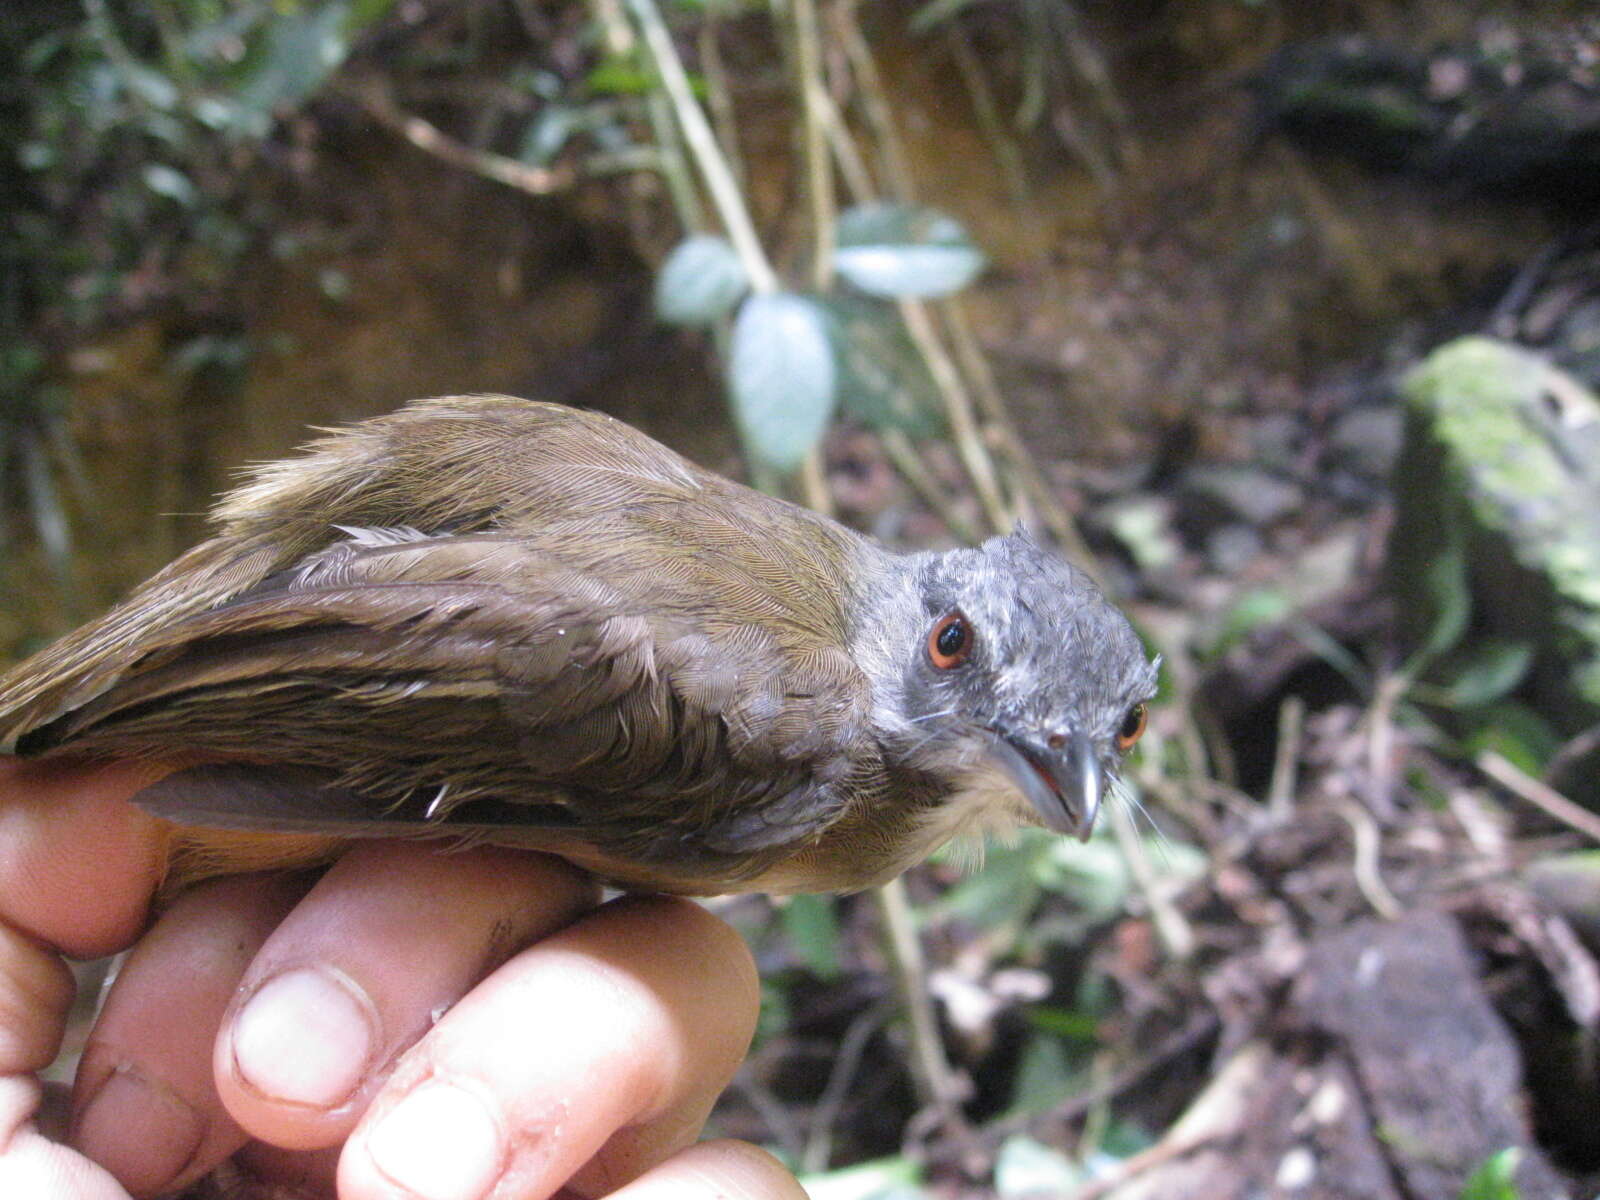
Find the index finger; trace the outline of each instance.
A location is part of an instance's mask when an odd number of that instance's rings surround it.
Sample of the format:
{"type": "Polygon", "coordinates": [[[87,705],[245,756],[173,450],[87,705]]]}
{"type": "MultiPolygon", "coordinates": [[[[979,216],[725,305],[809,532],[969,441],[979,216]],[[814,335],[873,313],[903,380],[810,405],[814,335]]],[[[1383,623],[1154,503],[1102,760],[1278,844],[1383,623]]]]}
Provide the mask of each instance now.
{"type": "Polygon", "coordinates": [[[97,957],[125,948],[138,935],[166,866],[167,826],[127,802],[133,794],[171,771],[171,764],[156,762],[122,762],[100,765],[53,762],[35,763],[0,757],[0,920],[75,957],[97,957]]]}
{"type": "Polygon", "coordinates": [[[407,1054],[345,1148],[339,1167],[340,1196],[353,1200],[386,1200],[398,1194],[443,1200],[548,1197],[566,1182],[589,1194],[613,1190],[694,1138],[716,1095],[738,1067],[754,1029],[759,994],[753,961],[739,936],[716,917],[688,901],[656,897],[617,900],[509,961],[461,1002],[407,1054]]]}

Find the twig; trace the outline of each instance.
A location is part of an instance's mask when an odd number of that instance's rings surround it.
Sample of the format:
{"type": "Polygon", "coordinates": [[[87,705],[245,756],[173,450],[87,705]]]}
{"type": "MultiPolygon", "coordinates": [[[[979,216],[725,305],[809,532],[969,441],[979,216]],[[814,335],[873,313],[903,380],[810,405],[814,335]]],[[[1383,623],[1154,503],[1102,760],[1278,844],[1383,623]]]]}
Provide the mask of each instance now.
{"type": "Polygon", "coordinates": [[[1477,755],[1474,761],[1483,773],[1515,795],[1592,840],[1600,842],[1600,817],[1572,801],[1548,785],[1524,772],[1497,752],[1486,750],[1477,755]]]}
{"type": "Polygon", "coordinates": [[[1268,812],[1276,822],[1286,822],[1292,815],[1297,784],[1298,761],[1303,739],[1305,702],[1299,695],[1289,695],[1283,702],[1279,710],[1278,738],[1267,799],[1268,812]]]}
{"type": "Polygon", "coordinates": [[[1385,817],[1392,815],[1393,800],[1394,710],[1413,682],[1406,672],[1383,675],[1377,682],[1372,702],[1365,717],[1367,724],[1367,764],[1370,783],[1370,801],[1374,810],[1385,817]]]}
{"type": "Polygon", "coordinates": [[[972,543],[980,539],[978,533],[944,493],[928,471],[910,440],[901,430],[890,427],[879,431],[879,437],[886,454],[899,472],[907,481],[923,503],[935,513],[954,537],[963,542],[972,543]]]}
{"type": "Polygon", "coordinates": [[[1236,785],[1238,781],[1237,762],[1231,739],[1221,720],[1208,704],[1201,702],[1193,713],[1193,725],[1205,747],[1207,760],[1211,763],[1211,772],[1216,779],[1230,786],[1236,785]]]}
{"type": "Polygon", "coordinates": [[[742,196],[701,107],[695,99],[686,72],[654,0],[626,0],[659,72],[686,142],[698,166],[725,229],[744,266],[753,291],[767,294],[778,289],[778,278],[765,255],[742,196]]]}
{"type": "Polygon", "coordinates": [[[370,116],[424,152],[450,165],[535,196],[545,196],[564,190],[573,184],[576,174],[568,167],[543,168],[531,166],[509,157],[477,149],[450,136],[423,118],[402,112],[381,88],[368,86],[345,90],[370,116]]]}
{"type": "Polygon", "coordinates": [[[960,22],[952,19],[945,27],[946,42],[971,100],[980,131],[990,143],[991,150],[1005,177],[1014,203],[1019,211],[1031,211],[1031,195],[1022,154],[1015,139],[1002,121],[989,82],[960,22]]]}
{"type": "Polygon", "coordinates": [[[839,171],[850,194],[856,203],[865,204],[878,199],[878,192],[866,163],[848,130],[831,96],[825,90],[818,98],[818,108],[825,121],[825,130],[839,171]]]}
{"type": "Polygon", "coordinates": [[[1381,836],[1376,820],[1366,809],[1354,801],[1345,801],[1339,808],[1340,814],[1351,827],[1354,839],[1353,873],[1358,886],[1371,907],[1386,920],[1396,920],[1404,909],[1382,879],[1380,864],[1381,836]]]}
{"type": "Polygon", "coordinates": [[[880,155],[887,192],[901,203],[912,203],[915,197],[914,179],[907,156],[898,135],[877,67],[857,21],[858,0],[837,0],[830,13],[837,38],[844,50],[856,79],[868,125],[872,128],[880,155]]]}
{"type": "Polygon", "coordinates": [[[1553,787],[1558,786],[1563,776],[1576,765],[1600,749],[1600,723],[1589,727],[1562,744],[1551,757],[1545,767],[1542,776],[1543,781],[1553,787]]]}
{"type": "Polygon", "coordinates": [[[1375,310],[1388,288],[1387,278],[1379,258],[1363,235],[1307,168],[1298,153],[1286,145],[1275,145],[1272,155],[1297,199],[1314,223],[1320,240],[1343,265],[1346,276],[1365,310],[1375,310]]]}
{"type": "Polygon", "coordinates": [[[786,1152],[797,1157],[802,1153],[805,1145],[803,1132],[797,1119],[777,1097],[752,1077],[748,1069],[742,1069],[733,1079],[732,1088],[743,1096],[786,1152]]]}
{"type": "Polygon", "coordinates": [[[1115,1163],[1105,1174],[1070,1193],[1066,1200],[1095,1200],[1145,1171],[1190,1154],[1218,1140],[1218,1135],[1211,1133],[1203,1133],[1187,1137],[1170,1136],[1145,1149],[1115,1163]]]}
{"type": "Polygon", "coordinates": [[[1158,936],[1167,953],[1176,961],[1187,961],[1194,953],[1196,941],[1192,926],[1163,891],[1145,853],[1143,844],[1134,825],[1128,806],[1117,804],[1111,806],[1112,827],[1129,870],[1147,905],[1158,936]]]}
{"type": "Polygon", "coordinates": [[[1099,581],[1099,572],[1093,555],[1084,541],[1074,521],[1047,483],[1017,429],[961,302],[953,298],[941,306],[958,360],[974,387],[979,403],[1005,450],[1007,457],[1045,525],[1066,552],[1099,581]]]}
{"type": "Polygon", "coordinates": [[[814,1107],[804,1148],[800,1156],[800,1170],[804,1175],[825,1170],[829,1164],[833,1141],[833,1131],[870,1038],[883,1024],[885,1015],[881,1009],[871,1009],[856,1016],[841,1041],[826,1084],[814,1107]]]}
{"type": "MultiPolygon", "coordinates": [[[[811,209],[813,238],[812,281],[817,292],[826,293],[833,283],[836,210],[834,179],[821,102],[826,99],[821,79],[821,54],[814,0],[772,0],[775,15],[781,17],[785,9],[792,15],[794,53],[792,59],[797,93],[801,95],[803,119],[803,156],[806,166],[807,194],[811,209]]],[[[833,511],[832,498],[826,482],[820,446],[807,455],[801,467],[801,483],[807,506],[830,516],[833,511]]]]}
{"type": "Polygon", "coordinates": [[[907,1012],[913,1051],[910,1065],[914,1082],[925,1104],[937,1110],[947,1127],[964,1128],[958,1107],[962,1088],[944,1053],[928,985],[926,965],[903,879],[897,878],[875,890],[892,966],[896,975],[897,993],[907,1012]]]}
{"type": "Polygon", "coordinates": [[[1127,109],[1117,91],[1105,59],[1084,27],[1081,16],[1073,3],[1064,2],[1052,7],[1052,14],[1062,27],[1061,44],[1078,76],[1087,86],[1103,120],[1109,126],[1118,162],[1124,167],[1134,164],[1139,156],[1127,109]]]}
{"type": "Polygon", "coordinates": [[[824,515],[833,516],[835,511],[831,492],[827,484],[820,447],[814,447],[804,458],[799,469],[799,479],[802,495],[807,506],[824,515]]]}
{"type": "Polygon", "coordinates": [[[589,0],[602,34],[607,54],[620,58],[631,55],[636,45],[635,36],[623,13],[619,0],[589,0]]]}
{"type": "Polygon", "coordinates": [[[650,121],[661,172],[666,181],[673,206],[685,231],[689,233],[703,232],[706,227],[706,214],[687,162],[674,136],[670,105],[659,89],[652,89],[646,100],[646,111],[650,121]]]}
{"type": "Polygon", "coordinates": [[[596,152],[583,160],[582,169],[584,174],[597,176],[648,171],[670,176],[669,162],[674,156],[671,152],[660,147],[639,145],[620,148],[616,150],[596,152]]]}
{"type": "Polygon", "coordinates": [[[697,37],[702,76],[706,84],[706,96],[719,142],[732,174],[742,191],[746,174],[742,155],[739,148],[737,122],[727,75],[721,56],[719,30],[719,3],[707,3],[697,37]]]}
{"type": "Polygon", "coordinates": [[[536,46],[544,45],[551,39],[551,30],[549,22],[532,0],[514,0],[512,6],[520,22],[529,41],[536,46]]]}
{"type": "MultiPolygon", "coordinates": [[[[818,23],[814,0],[788,0],[793,19],[794,41],[794,67],[798,91],[802,100],[804,156],[814,239],[812,272],[813,284],[819,292],[827,292],[833,281],[836,207],[833,176],[822,107],[826,97],[823,85],[818,23]]],[[[774,0],[776,6],[784,0],[774,0]]]]}
{"type": "Polygon", "coordinates": [[[1562,236],[1549,241],[1521,267],[1495,306],[1484,328],[1494,336],[1513,340],[1518,335],[1519,315],[1534,293],[1547,277],[1551,268],[1557,260],[1571,245],[1570,237],[1562,236]]]}
{"type": "Polygon", "coordinates": [[[1201,724],[1199,714],[1207,710],[1199,698],[1199,669],[1190,654],[1184,637],[1160,624],[1151,626],[1162,655],[1166,676],[1172,689],[1172,709],[1179,722],[1177,739],[1184,758],[1184,773],[1191,780],[1219,779],[1219,773],[1213,765],[1211,745],[1201,724]]]}
{"type": "MultiPolygon", "coordinates": [[[[956,446],[992,529],[998,532],[1009,528],[1012,514],[1002,495],[995,466],[979,430],[968,390],[956,365],[941,342],[926,307],[917,301],[901,300],[900,314],[941,395],[956,446]]],[[[873,61],[855,19],[855,0],[837,0],[830,11],[835,31],[851,62],[870,124],[874,127],[891,192],[903,201],[910,201],[912,182],[873,61]]],[[[814,111],[857,201],[865,204],[877,198],[864,163],[828,92],[818,83],[813,92],[808,91],[808,111],[814,111]]],[[[974,344],[964,348],[958,339],[955,347],[966,362],[983,359],[974,344]]],[[[908,458],[905,441],[890,449],[886,437],[885,446],[897,461],[908,458]]],[[[993,383],[985,368],[975,380],[980,390],[993,383]]],[[[1063,541],[1070,546],[1080,545],[1073,530],[1063,541]]],[[[931,489],[924,491],[909,473],[907,477],[928,498],[936,494],[931,489]]],[[[996,388],[994,404],[1003,412],[996,388]]]]}
{"type": "Polygon", "coordinates": [[[1215,1035],[1220,1027],[1220,1020],[1214,1011],[1204,1009],[1194,1013],[1184,1024],[1161,1040],[1157,1045],[1134,1061],[1126,1064],[1101,1083],[1057,1106],[1047,1115],[1053,1121],[1068,1123],[1085,1115],[1093,1108],[1108,1103],[1139,1084],[1157,1069],[1189,1052],[1215,1035]]]}
{"type": "Polygon", "coordinates": [[[953,440],[971,479],[990,526],[997,532],[1005,532],[1011,525],[1011,517],[1001,493],[993,462],[983,444],[974,415],[971,400],[954,363],[938,339],[926,306],[916,300],[900,299],[899,309],[908,331],[927,364],[943,401],[953,440]]]}

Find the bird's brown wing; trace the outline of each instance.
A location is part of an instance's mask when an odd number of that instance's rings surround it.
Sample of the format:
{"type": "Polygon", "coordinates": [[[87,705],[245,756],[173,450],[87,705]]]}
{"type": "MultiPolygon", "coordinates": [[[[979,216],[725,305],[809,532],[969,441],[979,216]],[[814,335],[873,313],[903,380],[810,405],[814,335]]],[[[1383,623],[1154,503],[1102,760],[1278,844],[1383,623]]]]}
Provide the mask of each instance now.
{"type": "Polygon", "coordinates": [[[607,581],[512,537],[467,535],[352,547],[215,608],[145,634],[140,658],[96,697],[22,735],[18,749],[31,754],[68,750],[100,756],[177,755],[215,763],[263,765],[307,771],[327,790],[323,820],[303,807],[274,814],[269,785],[250,792],[248,821],[229,822],[197,791],[194,812],[164,811],[167,817],[301,832],[360,833],[517,826],[544,827],[602,847],[611,855],[711,869],[731,856],[765,855],[813,838],[839,815],[866,739],[865,683],[847,657],[818,645],[799,657],[759,625],[732,620],[715,595],[746,586],[702,565],[691,585],[659,581],[641,596],[642,571],[607,581]]]}
{"type": "Polygon", "coordinates": [[[21,753],[190,756],[211,763],[296,765],[329,786],[329,832],[376,832],[397,826],[503,825],[515,819],[602,847],[611,858],[676,863],[709,873],[761,861],[818,836],[872,768],[866,681],[845,652],[844,598],[829,581],[848,568],[849,543],[805,515],[699,471],[623,425],[563,409],[483,400],[475,418],[448,406],[419,406],[326,442],[296,473],[276,466],[221,510],[224,534],[178,563],[101,621],[0,683],[0,726],[21,753]],[[469,486],[482,470],[506,474],[489,491],[469,486]],[[362,437],[381,440],[358,454],[351,444],[362,437]]]}
{"type": "Polygon", "coordinates": [[[699,495],[703,488],[738,488],[707,473],[632,428],[602,415],[506,397],[480,396],[421,401],[315,441],[296,457],[258,467],[245,485],[223,499],[211,516],[218,534],[171,563],[108,613],[67,635],[0,679],[0,753],[13,752],[22,733],[94,698],[144,653],[147,635],[222,604],[348,537],[340,528],[407,529],[436,535],[499,528],[547,529],[590,513],[668,506],[699,495]]]}

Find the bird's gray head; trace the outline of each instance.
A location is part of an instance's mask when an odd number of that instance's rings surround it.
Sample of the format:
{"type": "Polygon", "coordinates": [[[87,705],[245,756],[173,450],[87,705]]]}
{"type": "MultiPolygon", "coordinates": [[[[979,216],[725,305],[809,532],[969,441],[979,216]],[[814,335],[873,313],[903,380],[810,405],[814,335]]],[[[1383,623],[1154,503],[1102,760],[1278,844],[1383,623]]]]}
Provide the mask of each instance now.
{"type": "Polygon", "coordinates": [[[1103,793],[1123,754],[1143,731],[1146,702],[1155,694],[1158,664],[1149,660],[1127,619],[1109,603],[1087,575],[1043,549],[1021,530],[974,547],[905,558],[894,604],[877,608],[881,620],[871,640],[878,690],[877,723],[891,753],[907,765],[949,781],[953,793],[979,789],[974,779],[1001,777],[1012,800],[1019,792],[1028,806],[1012,805],[1014,812],[1059,831],[1085,838],[1093,827],[1103,793]]]}

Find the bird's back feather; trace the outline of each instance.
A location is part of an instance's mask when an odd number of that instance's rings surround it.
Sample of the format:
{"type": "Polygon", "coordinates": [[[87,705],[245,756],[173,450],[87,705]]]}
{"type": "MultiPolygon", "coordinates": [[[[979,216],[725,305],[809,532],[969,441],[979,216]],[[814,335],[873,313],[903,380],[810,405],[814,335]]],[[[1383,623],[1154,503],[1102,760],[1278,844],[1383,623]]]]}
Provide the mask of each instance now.
{"type": "Polygon", "coordinates": [[[217,531],[109,612],[0,679],[0,749],[30,754],[181,755],[193,761],[309,767],[326,786],[367,800],[360,816],[329,814],[328,832],[375,832],[401,824],[441,831],[517,814],[556,841],[575,838],[618,862],[667,863],[722,883],[801,848],[883,781],[871,736],[869,683],[847,653],[850,585],[880,569],[883,551],[834,524],[708,473],[610,417],[500,397],[455,398],[420,403],[313,443],[305,456],[261,468],[216,508],[217,531]]]}

